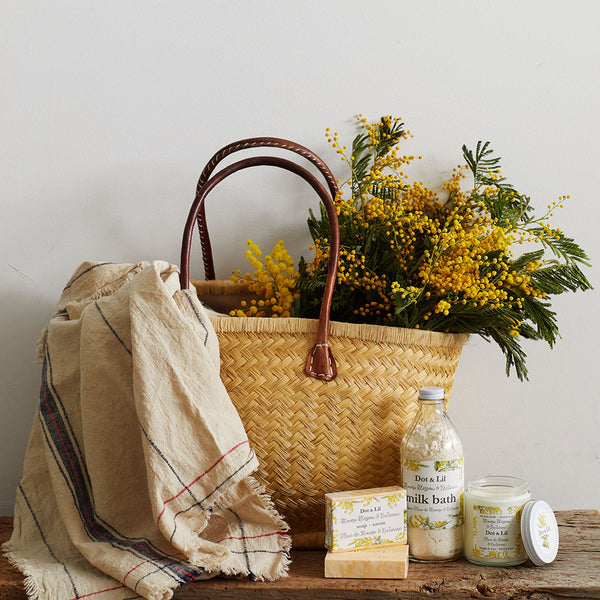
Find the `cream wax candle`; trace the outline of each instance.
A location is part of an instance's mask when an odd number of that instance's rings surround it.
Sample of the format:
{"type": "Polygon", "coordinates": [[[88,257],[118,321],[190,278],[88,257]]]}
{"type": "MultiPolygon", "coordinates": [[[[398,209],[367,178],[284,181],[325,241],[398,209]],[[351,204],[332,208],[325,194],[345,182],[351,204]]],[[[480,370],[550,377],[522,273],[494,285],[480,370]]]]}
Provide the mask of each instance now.
{"type": "Polygon", "coordinates": [[[531,498],[528,482],[518,478],[503,476],[487,476],[468,483],[465,496],[465,509],[464,554],[469,561],[479,564],[504,566],[520,564],[528,560],[521,535],[521,519],[523,507],[531,498]]]}

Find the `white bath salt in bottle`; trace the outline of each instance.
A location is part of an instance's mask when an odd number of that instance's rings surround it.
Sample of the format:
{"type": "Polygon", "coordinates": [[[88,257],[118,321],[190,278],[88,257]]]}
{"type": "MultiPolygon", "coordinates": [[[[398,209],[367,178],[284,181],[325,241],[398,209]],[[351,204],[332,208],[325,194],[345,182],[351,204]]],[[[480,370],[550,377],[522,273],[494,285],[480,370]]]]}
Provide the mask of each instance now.
{"type": "Polygon", "coordinates": [[[462,443],[444,409],[444,389],[439,387],[424,387],[419,390],[419,413],[404,436],[401,445],[402,485],[407,493],[407,538],[411,560],[422,562],[445,562],[461,557],[463,545],[463,527],[464,461],[462,443]]]}

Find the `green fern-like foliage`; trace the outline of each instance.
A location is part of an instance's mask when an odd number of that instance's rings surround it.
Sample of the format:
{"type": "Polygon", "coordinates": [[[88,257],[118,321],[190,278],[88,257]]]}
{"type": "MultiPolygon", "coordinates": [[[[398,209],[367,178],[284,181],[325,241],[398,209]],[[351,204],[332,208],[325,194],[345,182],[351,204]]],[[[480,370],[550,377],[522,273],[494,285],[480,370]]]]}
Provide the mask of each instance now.
{"type": "MultiPolygon", "coordinates": [[[[455,169],[447,183],[443,199],[420,183],[407,181],[405,170],[415,157],[400,154],[399,146],[408,135],[402,121],[386,116],[374,124],[359,118],[360,131],[352,143],[350,156],[338,143],[336,134],[329,139],[347,164],[350,173],[345,185],[351,196],[336,198],[341,238],[341,253],[331,318],[342,321],[367,323],[478,335],[497,344],[505,355],[507,374],[514,371],[519,379],[527,379],[526,358],[521,339],[544,340],[552,347],[560,335],[551,301],[553,295],[591,289],[583,269],[591,265],[585,251],[571,238],[549,224],[548,219],[564,198],[552,203],[545,214],[537,216],[529,197],[515,189],[500,173],[500,160],[487,143],[479,142],[473,151],[463,146],[464,167],[455,169]],[[468,176],[473,184],[466,192],[460,182],[468,176]],[[535,249],[518,253],[522,243],[535,249]]],[[[318,214],[311,212],[307,223],[317,251],[313,261],[301,260],[296,314],[317,318],[327,272],[329,225],[323,207],[318,214]]]]}

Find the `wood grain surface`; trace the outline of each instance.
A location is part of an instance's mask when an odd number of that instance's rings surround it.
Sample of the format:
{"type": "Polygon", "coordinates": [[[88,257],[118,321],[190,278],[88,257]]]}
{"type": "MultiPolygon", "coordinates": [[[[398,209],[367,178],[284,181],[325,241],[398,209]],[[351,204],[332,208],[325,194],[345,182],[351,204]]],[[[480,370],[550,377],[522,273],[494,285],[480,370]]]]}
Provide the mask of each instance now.
{"type": "MultiPolygon", "coordinates": [[[[437,565],[410,564],[408,578],[404,580],[371,580],[325,579],[323,575],[324,551],[293,551],[290,576],[275,582],[250,582],[246,579],[229,579],[221,578],[188,584],[175,592],[174,599],[179,600],[236,600],[245,599],[268,600],[368,600],[441,598],[453,599],[548,600],[571,598],[588,599],[600,599],[600,515],[598,511],[573,510],[556,512],[559,525],[560,547],[556,560],[550,566],[536,567],[530,562],[514,567],[481,567],[463,560],[437,565]]],[[[8,564],[5,558],[0,558],[0,600],[26,600],[21,573],[8,564]]],[[[12,518],[0,518],[0,543],[8,540],[12,528],[12,518]]]]}

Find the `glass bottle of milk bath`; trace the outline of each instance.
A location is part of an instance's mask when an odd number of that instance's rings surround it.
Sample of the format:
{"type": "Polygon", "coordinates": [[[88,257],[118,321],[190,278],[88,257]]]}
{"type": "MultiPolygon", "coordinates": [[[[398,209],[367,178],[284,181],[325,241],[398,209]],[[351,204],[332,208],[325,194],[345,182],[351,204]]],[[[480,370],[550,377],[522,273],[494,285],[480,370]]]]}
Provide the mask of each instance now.
{"type": "Polygon", "coordinates": [[[413,560],[423,562],[447,562],[458,558],[462,555],[463,539],[463,525],[464,461],[462,443],[444,409],[444,389],[439,387],[424,387],[419,390],[419,413],[404,436],[401,445],[402,484],[407,493],[407,533],[410,556],[413,560]]]}

